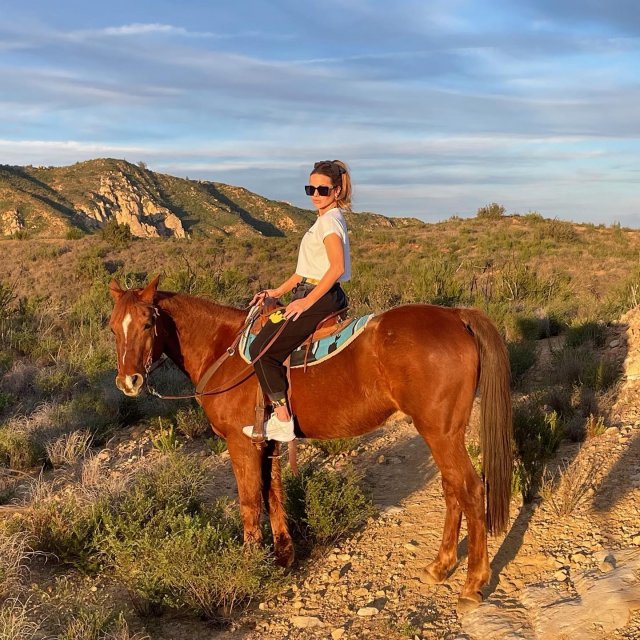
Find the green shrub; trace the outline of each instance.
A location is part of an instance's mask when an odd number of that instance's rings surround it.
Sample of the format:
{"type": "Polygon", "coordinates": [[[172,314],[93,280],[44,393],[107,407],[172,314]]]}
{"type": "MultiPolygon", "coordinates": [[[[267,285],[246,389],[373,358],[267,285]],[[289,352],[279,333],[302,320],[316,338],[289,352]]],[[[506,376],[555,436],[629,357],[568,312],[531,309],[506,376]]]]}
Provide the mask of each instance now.
{"type": "Polygon", "coordinates": [[[510,343],[507,345],[512,379],[513,384],[517,385],[522,381],[524,374],[536,363],[536,354],[535,343],[527,341],[526,342],[510,343]]]}
{"type": "Polygon", "coordinates": [[[201,436],[210,431],[210,424],[201,407],[192,407],[181,408],[176,412],[175,419],[177,429],[185,436],[192,439],[201,436]]]}
{"type": "Polygon", "coordinates": [[[565,345],[568,347],[576,347],[588,343],[595,347],[600,347],[604,346],[606,339],[606,327],[603,323],[595,321],[588,321],[580,324],[571,326],[567,328],[565,345]]]}
{"type": "Polygon", "coordinates": [[[351,451],[356,447],[359,440],[358,438],[340,438],[342,439],[318,440],[309,440],[310,444],[324,453],[328,456],[334,456],[351,451]]]}
{"type": "Polygon", "coordinates": [[[181,446],[177,438],[174,426],[171,424],[166,427],[163,425],[162,418],[158,417],[159,431],[157,434],[151,436],[151,441],[153,448],[164,453],[168,453],[177,449],[181,446]]]}
{"type": "Polygon", "coordinates": [[[167,512],[150,521],[135,538],[110,537],[108,541],[116,575],[134,597],[134,601],[143,612],[150,607],[167,605],[178,608],[187,608],[210,619],[227,617],[238,604],[245,604],[256,598],[264,595],[266,583],[276,571],[263,548],[257,545],[243,547],[241,532],[237,519],[229,517],[225,508],[218,503],[209,513],[190,515],[167,512]]]}
{"type": "Polygon", "coordinates": [[[65,239],[70,240],[79,240],[85,236],[84,232],[80,229],[76,227],[68,229],[65,235],[65,239]]]}
{"type": "Polygon", "coordinates": [[[15,403],[16,399],[13,394],[9,393],[0,392],[0,413],[11,406],[11,405],[15,403]]]}
{"type": "Polygon", "coordinates": [[[554,353],[553,360],[554,367],[551,378],[552,384],[569,385],[584,385],[596,391],[607,389],[617,382],[621,374],[619,366],[613,361],[597,356],[587,342],[577,347],[566,346],[562,349],[554,353]]]}
{"type": "Polygon", "coordinates": [[[311,464],[301,467],[298,476],[285,474],[285,484],[287,511],[294,532],[303,538],[312,539],[322,544],[332,543],[361,527],[374,512],[370,499],[365,496],[353,472],[349,471],[344,475],[328,471],[311,464]]]}
{"type": "Polygon", "coordinates": [[[480,219],[493,220],[501,219],[505,215],[506,211],[504,206],[494,202],[488,205],[482,207],[477,210],[476,217],[480,219]]]}
{"type": "Polygon", "coordinates": [[[525,501],[529,501],[534,498],[539,488],[546,462],[554,455],[562,439],[564,431],[564,424],[556,412],[546,413],[540,408],[539,401],[535,398],[515,407],[513,415],[514,437],[516,445],[517,456],[513,487],[521,493],[525,501]]]}
{"type": "Polygon", "coordinates": [[[227,450],[227,445],[226,440],[216,435],[214,435],[206,439],[205,441],[208,447],[214,455],[218,455],[222,453],[227,450]]]}
{"type": "Polygon", "coordinates": [[[126,247],[132,242],[133,238],[130,228],[127,224],[119,223],[114,219],[109,219],[103,226],[100,233],[103,240],[110,246],[118,248],[126,247]]]}
{"type": "Polygon", "coordinates": [[[40,444],[26,432],[18,431],[5,427],[0,428],[0,464],[9,468],[19,470],[24,470],[29,469],[43,462],[45,458],[45,452],[43,446],[40,444]]]}

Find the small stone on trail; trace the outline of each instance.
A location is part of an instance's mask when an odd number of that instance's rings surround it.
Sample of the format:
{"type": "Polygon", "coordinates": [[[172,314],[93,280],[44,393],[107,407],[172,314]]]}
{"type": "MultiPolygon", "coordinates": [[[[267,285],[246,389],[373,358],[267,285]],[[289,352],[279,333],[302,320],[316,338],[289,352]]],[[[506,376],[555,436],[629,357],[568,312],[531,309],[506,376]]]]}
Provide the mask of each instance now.
{"type": "Polygon", "coordinates": [[[323,625],[322,621],[319,618],[311,616],[292,616],[292,624],[297,628],[307,628],[318,627],[323,625]]]}
{"type": "Polygon", "coordinates": [[[374,607],[363,607],[359,609],[358,608],[357,614],[358,616],[365,617],[369,617],[377,615],[380,612],[374,607]]]}

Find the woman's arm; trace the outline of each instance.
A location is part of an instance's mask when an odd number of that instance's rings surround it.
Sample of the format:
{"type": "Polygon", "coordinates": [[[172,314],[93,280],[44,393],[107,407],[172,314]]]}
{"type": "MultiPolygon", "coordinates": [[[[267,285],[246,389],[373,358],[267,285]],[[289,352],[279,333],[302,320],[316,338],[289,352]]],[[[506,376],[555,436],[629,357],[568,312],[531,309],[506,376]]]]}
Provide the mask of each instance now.
{"type": "MultiPolygon", "coordinates": [[[[286,318],[292,317],[294,321],[305,311],[321,298],[324,294],[328,292],[344,272],[344,250],[342,240],[337,233],[331,233],[323,240],[329,263],[329,267],[319,282],[309,294],[304,298],[295,300],[288,305],[284,314],[286,318]]],[[[299,282],[301,276],[296,276],[299,282]]]]}
{"type": "Polygon", "coordinates": [[[250,303],[251,306],[259,302],[266,297],[278,298],[291,290],[299,283],[302,278],[297,274],[293,273],[288,279],[275,289],[269,289],[261,291],[255,294],[250,303]]]}

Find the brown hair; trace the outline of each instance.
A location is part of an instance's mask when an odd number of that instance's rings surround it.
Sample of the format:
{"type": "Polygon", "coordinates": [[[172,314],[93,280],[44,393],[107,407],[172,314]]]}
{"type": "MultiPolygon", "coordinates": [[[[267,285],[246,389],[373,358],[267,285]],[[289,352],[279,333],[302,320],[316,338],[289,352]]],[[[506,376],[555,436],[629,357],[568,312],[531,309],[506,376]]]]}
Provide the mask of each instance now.
{"type": "Polygon", "coordinates": [[[338,206],[342,209],[349,211],[351,210],[352,186],[349,170],[347,166],[344,162],[337,160],[326,160],[315,163],[311,175],[317,174],[326,176],[330,178],[334,187],[340,187],[340,192],[336,199],[338,206]]]}

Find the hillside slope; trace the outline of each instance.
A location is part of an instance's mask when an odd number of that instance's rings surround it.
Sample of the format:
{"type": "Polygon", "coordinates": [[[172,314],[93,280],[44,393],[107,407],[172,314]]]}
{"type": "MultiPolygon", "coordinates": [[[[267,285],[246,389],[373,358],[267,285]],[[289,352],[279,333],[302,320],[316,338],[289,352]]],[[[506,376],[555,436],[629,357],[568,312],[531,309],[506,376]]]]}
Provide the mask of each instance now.
{"type": "MultiPolygon", "coordinates": [[[[283,202],[271,200],[240,187],[215,182],[184,179],[148,170],[144,164],[134,165],[124,160],[96,159],[64,167],[17,167],[0,165],[0,236],[65,237],[79,232],[92,233],[111,220],[128,226],[134,236],[145,238],[162,237],[263,236],[284,236],[307,229],[314,219],[314,213],[283,202]]],[[[350,226],[357,228],[423,226],[419,220],[405,218],[391,219],[379,214],[350,214],[350,226]]]]}

